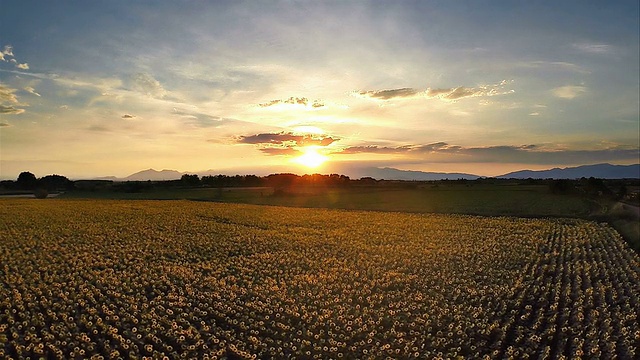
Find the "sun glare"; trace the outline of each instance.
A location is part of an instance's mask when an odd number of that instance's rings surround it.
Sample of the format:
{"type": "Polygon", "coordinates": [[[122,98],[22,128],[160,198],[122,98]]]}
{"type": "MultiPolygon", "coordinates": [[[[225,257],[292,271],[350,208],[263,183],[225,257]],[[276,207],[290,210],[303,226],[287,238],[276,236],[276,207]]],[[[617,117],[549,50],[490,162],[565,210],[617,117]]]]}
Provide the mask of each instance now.
{"type": "Polygon", "coordinates": [[[295,162],[301,165],[311,168],[315,168],[323,164],[327,159],[327,157],[319,153],[314,147],[309,147],[304,149],[303,148],[304,154],[294,159],[295,162]]]}

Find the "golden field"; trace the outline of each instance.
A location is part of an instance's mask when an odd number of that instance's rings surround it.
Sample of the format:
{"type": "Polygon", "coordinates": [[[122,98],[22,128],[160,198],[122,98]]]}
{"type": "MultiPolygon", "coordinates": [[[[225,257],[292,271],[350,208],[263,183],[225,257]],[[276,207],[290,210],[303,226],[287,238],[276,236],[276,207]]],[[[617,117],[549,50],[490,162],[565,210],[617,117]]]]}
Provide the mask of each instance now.
{"type": "Polygon", "coordinates": [[[309,209],[183,201],[153,201],[1,199],[0,212],[0,358],[253,358],[514,358],[633,358],[639,355],[640,259],[610,226],[582,220],[543,219],[309,209]]]}

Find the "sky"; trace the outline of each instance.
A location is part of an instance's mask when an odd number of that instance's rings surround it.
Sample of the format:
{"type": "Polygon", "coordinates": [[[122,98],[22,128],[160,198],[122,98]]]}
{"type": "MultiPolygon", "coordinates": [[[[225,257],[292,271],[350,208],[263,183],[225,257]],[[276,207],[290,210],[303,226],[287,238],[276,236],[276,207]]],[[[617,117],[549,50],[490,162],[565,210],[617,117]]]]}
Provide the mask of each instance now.
{"type": "Polygon", "coordinates": [[[108,176],[123,177],[144,169],[264,175],[279,172],[348,174],[361,167],[390,167],[405,170],[470,173],[490,177],[521,169],[542,169],[600,163],[631,164],[640,163],[639,58],[639,1],[119,1],[56,1],[0,0],[0,179],[15,179],[21,171],[30,171],[39,177],[56,173],[75,179],[108,176]]]}

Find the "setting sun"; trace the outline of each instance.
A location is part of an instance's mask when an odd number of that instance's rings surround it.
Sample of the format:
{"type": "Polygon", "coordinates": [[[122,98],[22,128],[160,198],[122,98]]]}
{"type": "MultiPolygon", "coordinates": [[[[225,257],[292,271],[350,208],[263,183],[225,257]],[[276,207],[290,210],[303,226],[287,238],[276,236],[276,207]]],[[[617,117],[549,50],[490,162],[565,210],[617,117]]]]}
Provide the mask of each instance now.
{"type": "Polygon", "coordinates": [[[303,148],[304,154],[294,159],[295,162],[304,166],[311,168],[315,168],[323,164],[327,159],[327,157],[319,153],[316,148],[313,147],[303,148]]]}

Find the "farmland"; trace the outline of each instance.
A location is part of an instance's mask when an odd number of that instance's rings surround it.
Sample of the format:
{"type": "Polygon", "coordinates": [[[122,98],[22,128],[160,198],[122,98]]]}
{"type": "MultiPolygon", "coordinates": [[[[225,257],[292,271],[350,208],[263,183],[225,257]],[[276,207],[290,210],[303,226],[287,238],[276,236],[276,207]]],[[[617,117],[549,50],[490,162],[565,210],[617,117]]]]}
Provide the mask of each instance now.
{"type": "Polygon", "coordinates": [[[0,358],[47,357],[60,358],[162,358],[346,358],[562,358],[637,358],[640,333],[637,316],[640,311],[640,260],[613,229],[604,224],[576,219],[539,219],[316,209],[182,201],[61,200],[2,199],[0,209],[0,358]]]}

